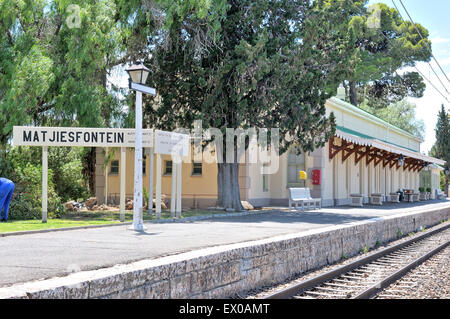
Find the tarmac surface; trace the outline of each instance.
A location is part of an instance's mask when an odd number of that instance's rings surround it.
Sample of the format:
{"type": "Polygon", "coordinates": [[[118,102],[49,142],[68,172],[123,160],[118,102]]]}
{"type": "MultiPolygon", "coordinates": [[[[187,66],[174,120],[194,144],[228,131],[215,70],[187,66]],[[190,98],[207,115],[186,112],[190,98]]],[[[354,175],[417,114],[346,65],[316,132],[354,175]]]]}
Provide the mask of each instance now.
{"type": "Polygon", "coordinates": [[[450,207],[450,200],[413,203],[388,204],[383,206],[324,208],[320,210],[305,212],[292,212],[285,208],[278,211],[245,216],[216,218],[187,222],[161,223],[144,223],[147,230],[142,233],[127,229],[130,226],[121,226],[30,234],[0,238],[0,288],[14,284],[66,275],[72,272],[98,269],[145,259],[152,259],[209,247],[252,241],[329,226],[340,225],[385,216],[445,207],[450,207]]]}

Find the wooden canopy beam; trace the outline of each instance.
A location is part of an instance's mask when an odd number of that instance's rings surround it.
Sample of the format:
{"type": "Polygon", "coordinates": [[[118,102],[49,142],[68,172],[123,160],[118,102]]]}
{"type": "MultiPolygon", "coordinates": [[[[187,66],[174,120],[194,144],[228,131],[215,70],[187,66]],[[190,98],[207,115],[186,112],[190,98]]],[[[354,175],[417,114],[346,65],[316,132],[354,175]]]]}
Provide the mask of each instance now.
{"type": "MultiPolygon", "coordinates": [[[[391,154],[393,155],[386,156],[383,160],[383,168],[385,168],[389,163],[390,165],[390,162],[396,158],[396,154],[391,154]]],[[[387,154],[389,154],[388,152],[387,154]]]]}
{"type": "Polygon", "coordinates": [[[343,150],[343,155],[342,162],[344,162],[353,154],[359,151],[363,146],[354,144],[353,143],[350,145],[353,145],[353,148],[349,149],[349,148],[343,150]],[[345,153],[346,152],[348,153],[345,153]]]}
{"type": "Polygon", "coordinates": [[[329,158],[330,160],[334,158],[340,151],[348,147],[348,142],[344,140],[342,140],[342,145],[340,146],[334,144],[334,137],[331,137],[329,141],[329,158]]]}

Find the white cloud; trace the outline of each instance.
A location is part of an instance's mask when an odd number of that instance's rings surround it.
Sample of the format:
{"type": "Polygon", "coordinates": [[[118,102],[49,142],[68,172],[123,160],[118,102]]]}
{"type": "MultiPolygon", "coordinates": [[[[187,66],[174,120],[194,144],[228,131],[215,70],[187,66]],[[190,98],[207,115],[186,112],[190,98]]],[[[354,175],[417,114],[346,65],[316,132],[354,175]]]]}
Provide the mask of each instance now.
{"type": "MultiPolygon", "coordinates": [[[[435,128],[438,118],[438,114],[441,109],[441,105],[444,104],[447,108],[449,104],[444,98],[430,83],[425,80],[426,88],[423,98],[418,99],[412,98],[407,99],[417,105],[416,112],[416,118],[424,120],[425,126],[425,136],[424,141],[421,145],[421,151],[427,154],[435,142],[435,128]]],[[[436,88],[450,100],[450,94],[446,94],[446,92],[434,73],[432,72],[428,63],[422,62],[417,64],[417,68],[431,81],[436,88]]],[[[448,83],[438,68],[432,63],[433,67],[438,74],[444,84],[448,84],[448,83]]],[[[414,68],[406,68],[398,73],[402,74],[405,72],[418,71],[414,68]]],[[[444,67],[444,59],[438,62],[444,67]]],[[[449,85],[446,89],[450,91],[449,85]]],[[[450,65],[450,61],[447,61],[450,65]]]]}
{"type": "Polygon", "coordinates": [[[445,38],[438,36],[434,37],[430,38],[430,39],[433,45],[434,44],[439,44],[448,43],[450,42],[450,38],[445,38]]]}
{"type": "Polygon", "coordinates": [[[450,66],[450,57],[442,59],[439,62],[439,63],[442,67],[446,66],[450,66]]]}

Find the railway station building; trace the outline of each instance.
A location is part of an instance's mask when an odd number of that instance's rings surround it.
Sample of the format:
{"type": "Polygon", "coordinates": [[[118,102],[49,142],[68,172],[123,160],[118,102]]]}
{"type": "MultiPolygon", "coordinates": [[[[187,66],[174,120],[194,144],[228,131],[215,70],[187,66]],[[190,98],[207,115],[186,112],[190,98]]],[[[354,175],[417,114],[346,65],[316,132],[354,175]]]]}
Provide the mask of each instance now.
{"type": "MultiPolygon", "coordinates": [[[[418,192],[420,187],[432,187],[431,197],[434,198],[436,191],[439,187],[439,175],[444,161],[421,154],[420,149],[421,139],[337,97],[333,97],[326,101],[327,116],[333,111],[336,118],[337,129],[335,134],[324,147],[311,152],[298,155],[296,151],[292,150],[280,156],[278,172],[266,176],[261,173],[261,164],[240,163],[239,179],[241,200],[247,201],[255,207],[266,206],[288,206],[290,187],[310,187],[312,197],[321,198],[323,207],[347,205],[351,203],[353,194],[363,197],[363,203],[368,203],[371,195],[376,194],[386,201],[390,193],[394,193],[401,189],[406,189],[418,192]],[[421,185],[425,179],[419,176],[425,169],[430,177],[427,185],[421,185]],[[306,171],[307,180],[300,180],[299,171],[306,171]]],[[[193,163],[182,163],[182,208],[203,208],[216,206],[217,192],[217,163],[193,163]]],[[[120,156],[118,152],[104,169],[104,151],[97,147],[96,174],[96,196],[99,203],[103,203],[108,195],[108,203],[119,204],[120,182],[120,156]]],[[[133,199],[134,150],[128,147],[126,163],[126,198],[133,199]]],[[[171,157],[164,155],[162,159],[162,193],[170,197],[172,165],[171,157]]],[[[144,158],[143,173],[144,188],[149,189],[149,155],[144,158]]]]}

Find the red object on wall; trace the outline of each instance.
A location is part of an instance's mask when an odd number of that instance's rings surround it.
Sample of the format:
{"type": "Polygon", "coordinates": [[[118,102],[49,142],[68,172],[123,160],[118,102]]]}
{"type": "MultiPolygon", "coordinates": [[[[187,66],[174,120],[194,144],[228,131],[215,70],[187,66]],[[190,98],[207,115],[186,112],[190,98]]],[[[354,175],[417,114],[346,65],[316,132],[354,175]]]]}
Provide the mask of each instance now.
{"type": "Polygon", "coordinates": [[[319,170],[312,170],[312,175],[313,185],[320,185],[321,183],[321,171],[319,170]]]}

